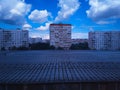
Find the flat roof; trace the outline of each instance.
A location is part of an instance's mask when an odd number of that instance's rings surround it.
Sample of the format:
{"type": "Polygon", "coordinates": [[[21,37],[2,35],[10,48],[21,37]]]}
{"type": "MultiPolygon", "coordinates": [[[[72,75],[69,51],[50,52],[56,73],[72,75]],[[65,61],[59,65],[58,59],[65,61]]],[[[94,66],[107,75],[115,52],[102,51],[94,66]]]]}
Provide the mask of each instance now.
{"type": "Polygon", "coordinates": [[[50,26],[71,26],[71,24],[50,24],[50,26]]]}
{"type": "Polygon", "coordinates": [[[51,83],[78,82],[120,82],[120,52],[116,51],[81,51],[77,50],[79,51],[22,51],[10,52],[4,53],[6,52],[0,52],[0,84],[34,84],[51,83]]]}

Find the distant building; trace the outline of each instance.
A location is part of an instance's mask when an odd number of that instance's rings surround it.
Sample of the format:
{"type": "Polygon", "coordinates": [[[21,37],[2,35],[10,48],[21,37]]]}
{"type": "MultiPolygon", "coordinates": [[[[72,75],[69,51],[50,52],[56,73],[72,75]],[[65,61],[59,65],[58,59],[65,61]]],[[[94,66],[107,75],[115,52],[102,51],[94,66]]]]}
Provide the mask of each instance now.
{"type": "Polygon", "coordinates": [[[88,42],[88,39],[72,39],[72,44],[76,44],[88,42]]]}
{"type": "Polygon", "coordinates": [[[99,32],[95,31],[97,32],[89,32],[89,48],[99,50],[116,50],[120,49],[120,31],[97,31],[99,32]]]}
{"type": "Polygon", "coordinates": [[[9,49],[14,46],[17,47],[23,46],[24,47],[28,47],[28,31],[26,30],[8,30],[0,29],[0,50],[2,48],[9,49]]]}
{"type": "Polygon", "coordinates": [[[29,42],[30,44],[42,42],[42,38],[38,37],[34,38],[30,37],[29,40],[29,42]]]}
{"type": "Polygon", "coordinates": [[[50,43],[50,40],[48,39],[44,39],[43,38],[42,43],[50,43]]]}
{"type": "Polygon", "coordinates": [[[61,48],[65,49],[69,49],[71,45],[71,24],[50,24],[50,45],[55,46],[57,48],[61,47],[61,48]]]}

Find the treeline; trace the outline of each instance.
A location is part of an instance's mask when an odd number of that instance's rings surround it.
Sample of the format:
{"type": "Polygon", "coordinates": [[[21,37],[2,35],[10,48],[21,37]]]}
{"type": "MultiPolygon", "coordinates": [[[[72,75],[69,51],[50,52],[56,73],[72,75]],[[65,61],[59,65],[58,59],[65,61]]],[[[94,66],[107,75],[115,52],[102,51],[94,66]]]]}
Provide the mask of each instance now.
{"type": "Polygon", "coordinates": [[[22,46],[18,47],[12,46],[14,47],[10,47],[7,49],[4,47],[3,46],[0,50],[2,51],[11,50],[29,50],[29,48],[27,47],[22,46]]]}
{"type": "MultiPolygon", "coordinates": [[[[56,48],[54,46],[50,46],[50,44],[48,43],[36,43],[32,44],[29,44],[29,47],[26,47],[22,46],[18,47],[12,46],[14,47],[9,47],[7,50],[54,50],[56,48]]],[[[6,51],[5,47],[3,47],[2,46],[1,51],[5,51],[5,49],[6,51]]]]}
{"type": "MultiPolygon", "coordinates": [[[[48,43],[37,43],[33,44],[30,44],[29,47],[30,50],[62,50],[64,49],[60,47],[56,48],[54,46],[50,46],[50,44],[48,43]]],[[[85,43],[73,44],[71,45],[70,50],[88,50],[89,49],[88,44],[86,41],[85,43]]]]}
{"type": "MultiPolygon", "coordinates": [[[[15,46],[9,48],[9,50],[62,50],[64,49],[60,47],[56,48],[54,46],[50,46],[50,44],[48,43],[36,43],[32,44],[29,44],[29,47],[25,47],[23,46],[19,47],[15,47],[15,46]]],[[[71,45],[70,50],[88,50],[89,49],[88,44],[86,41],[85,43],[73,44],[71,45]]],[[[3,47],[0,49],[4,51],[6,49],[3,47]]]]}
{"type": "Polygon", "coordinates": [[[53,49],[54,51],[55,47],[54,46],[50,46],[50,44],[48,43],[36,43],[32,44],[29,44],[29,49],[32,50],[52,50],[53,49]]]}
{"type": "Polygon", "coordinates": [[[70,49],[73,50],[89,50],[89,47],[87,42],[83,42],[85,43],[73,44],[71,45],[70,49]]]}

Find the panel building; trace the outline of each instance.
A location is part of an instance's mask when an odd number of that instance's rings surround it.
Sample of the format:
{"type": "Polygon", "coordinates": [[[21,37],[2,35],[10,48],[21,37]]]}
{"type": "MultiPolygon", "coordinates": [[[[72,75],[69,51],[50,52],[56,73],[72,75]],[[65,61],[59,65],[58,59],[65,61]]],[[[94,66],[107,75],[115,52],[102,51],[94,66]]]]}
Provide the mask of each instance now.
{"type": "Polygon", "coordinates": [[[50,24],[50,44],[51,46],[55,46],[55,48],[59,48],[60,47],[64,49],[69,49],[71,45],[71,24],[50,24]]]}
{"type": "Polygon", "coordinates": [[[23,46],[24,47],[28,47],[28,31],[26,30],[8,30],[0,29],[0,50],[1,48],[10,49],[11,47],[15,47],[13,46],[18,47],[23,46]]]}
{"type": "Polygon", "coordinates": [[[120,48],[120,31],[97,31],[95,32],[89,32],[89,48],[97,50],[119,50],[120,48]]]}

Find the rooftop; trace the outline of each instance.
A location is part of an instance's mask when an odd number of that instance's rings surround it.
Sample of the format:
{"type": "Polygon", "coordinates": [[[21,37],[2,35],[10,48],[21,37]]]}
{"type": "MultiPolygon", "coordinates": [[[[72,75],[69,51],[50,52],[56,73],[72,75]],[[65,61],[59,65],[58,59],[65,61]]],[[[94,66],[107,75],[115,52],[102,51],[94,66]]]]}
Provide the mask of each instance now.
{"type": "Polygon", "coordinates": [[[25,84],[30,83],[40,84],[41,83],[52,83],[71,82],[112,82],[116,81],[120,82],[120,52],[116,51],[17,51],[15,52],[10,52],[4,53],[6,52],[0,52],[0,83],[16,84],[25,83],[25,84]]]}
{"type": "Polygon", "coordinates": [[[71,26],[71,24],[65,24],[59,23],[61,24],[50,24],[50,26],[71,26]]]}

